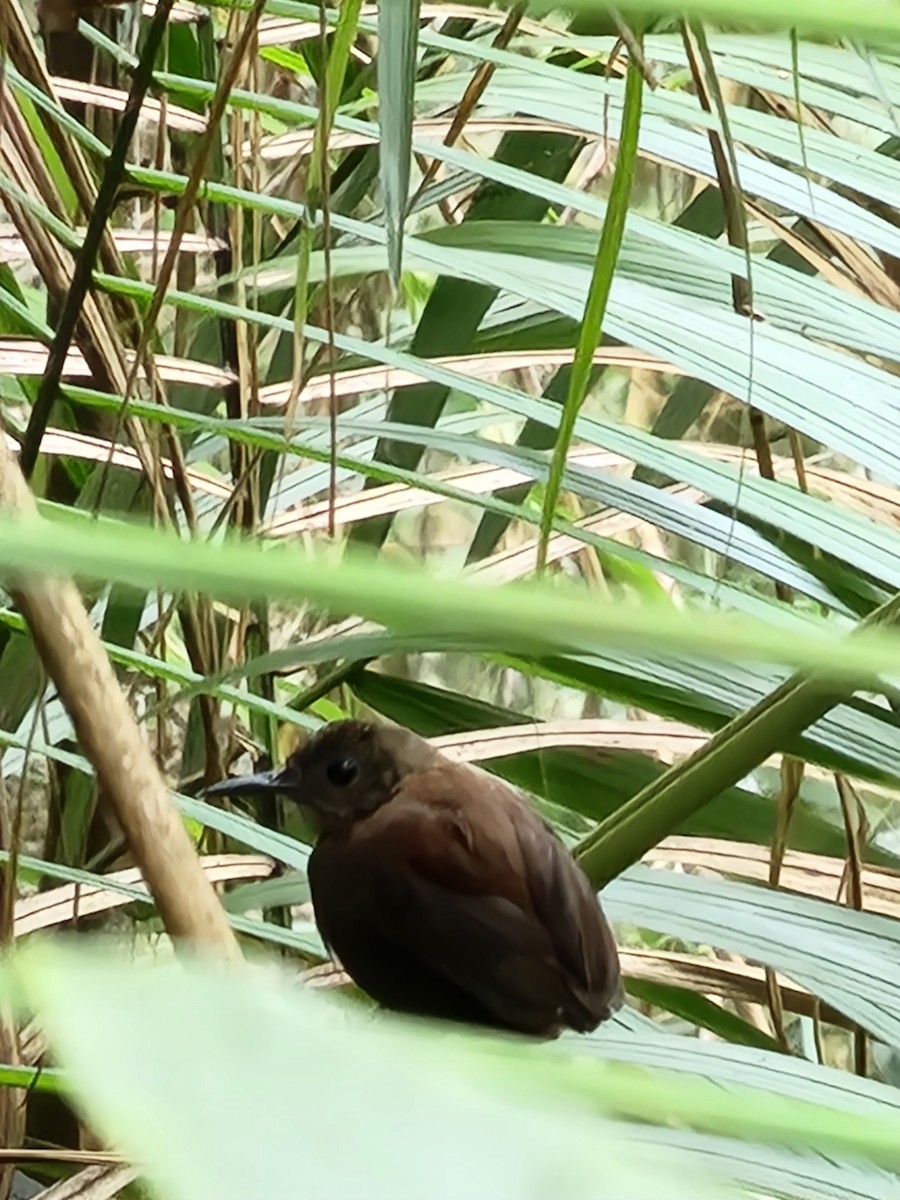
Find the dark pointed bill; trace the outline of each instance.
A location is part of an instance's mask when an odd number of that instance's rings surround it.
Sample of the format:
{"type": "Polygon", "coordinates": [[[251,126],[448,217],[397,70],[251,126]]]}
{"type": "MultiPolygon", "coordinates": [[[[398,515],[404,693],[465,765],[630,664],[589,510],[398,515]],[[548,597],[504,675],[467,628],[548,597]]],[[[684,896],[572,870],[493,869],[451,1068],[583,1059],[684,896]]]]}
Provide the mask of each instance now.
{"type": "Polygon", "coordinates": [[[280,769],[269,770],[240,777],[225,779],[205,789],[204,794],[208,797],[282,793],[288,789],[284,771],[280,769]]]}

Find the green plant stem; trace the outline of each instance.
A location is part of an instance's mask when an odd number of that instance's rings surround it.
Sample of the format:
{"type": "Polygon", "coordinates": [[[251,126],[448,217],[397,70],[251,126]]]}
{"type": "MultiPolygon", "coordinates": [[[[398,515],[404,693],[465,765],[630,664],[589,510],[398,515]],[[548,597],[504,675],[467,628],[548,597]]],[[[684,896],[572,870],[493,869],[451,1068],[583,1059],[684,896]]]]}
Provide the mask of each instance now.
{"type": "MultiPolygon", "coordinates": [[[[854,688],[813,672],[795,675],[727,725],[687,759],[670,769],[600,824],[577,848],[576,857],[598,889],[641,858],[658,842],[678,829],[692,814],[717,795],[736,783],[853,692],[854,688]]],[[[896,625],[900,619],[900,598],[898,594],[860,623],[859,630],[896,625]]]]}

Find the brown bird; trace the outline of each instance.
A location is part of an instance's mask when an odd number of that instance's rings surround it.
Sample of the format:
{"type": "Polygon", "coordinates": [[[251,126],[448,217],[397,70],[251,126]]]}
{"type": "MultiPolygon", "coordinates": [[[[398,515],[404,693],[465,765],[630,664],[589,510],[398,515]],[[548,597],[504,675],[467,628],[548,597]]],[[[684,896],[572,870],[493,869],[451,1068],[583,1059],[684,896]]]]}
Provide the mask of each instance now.
{"type": "Polygon", "coordinates": [[[226,781],[207,789],[207,795],[278,793],[291,798],[310,814],[319,834],[307,871],[320,935],[357,985],[382,1006],[398,1012],[503,1029],[539,1037],[556,1037],[565,1027],[587,1033],[620,1008],[624,1000],[616,943],[587,879],[550,828],[508,784],[472,767],[450,761],[420,737],[401,727],[351,720],[332,723],[315,734],[279,769],[226,781]]]}

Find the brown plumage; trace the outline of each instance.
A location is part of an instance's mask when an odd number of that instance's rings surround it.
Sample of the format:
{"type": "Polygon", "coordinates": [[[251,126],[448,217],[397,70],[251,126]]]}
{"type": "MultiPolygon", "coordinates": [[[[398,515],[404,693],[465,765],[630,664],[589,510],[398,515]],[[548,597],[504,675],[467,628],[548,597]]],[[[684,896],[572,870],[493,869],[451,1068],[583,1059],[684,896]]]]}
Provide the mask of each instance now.
{"type": "Polygon", "coordinates": [[[308,865],[311,893],[320,934],[358,986],[384,1007],[400,1012],[494,1027],[542,1037],[556,1037],[564,1027],[589,1032],[621,1006],[624,1000],[615,941],[586,877],[548,826],[509,785],[477,769],[450,761],[418,736],[400,727],[344,720],[325,727],[303,745],[281,769],[214,785],[208,795],[275,792],[289,796],[310,813],[320,833],[308,865]]]}

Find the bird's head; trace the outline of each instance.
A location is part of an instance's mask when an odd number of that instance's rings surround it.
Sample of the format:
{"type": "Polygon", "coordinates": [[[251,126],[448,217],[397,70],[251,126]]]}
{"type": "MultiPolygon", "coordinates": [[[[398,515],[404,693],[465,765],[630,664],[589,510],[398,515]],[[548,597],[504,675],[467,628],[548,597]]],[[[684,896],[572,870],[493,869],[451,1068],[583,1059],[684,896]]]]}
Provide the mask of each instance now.
{"type": "Polygon", "coordinates": [[[347,719],[327,725],[306,740],[280,768],[223,781],[205,790],[208,797],[274,794],[282,795],[294,801],[309,814],[321,834],[333,832],[369,815],[391,799],[398,786],[407,775],[434,765],[439,756],[426,740],[401,727],[347,719]]]}

